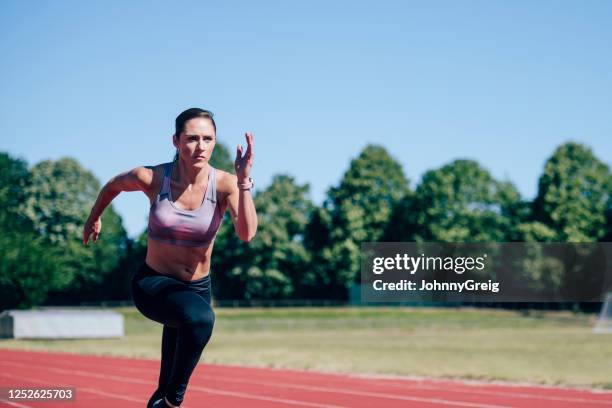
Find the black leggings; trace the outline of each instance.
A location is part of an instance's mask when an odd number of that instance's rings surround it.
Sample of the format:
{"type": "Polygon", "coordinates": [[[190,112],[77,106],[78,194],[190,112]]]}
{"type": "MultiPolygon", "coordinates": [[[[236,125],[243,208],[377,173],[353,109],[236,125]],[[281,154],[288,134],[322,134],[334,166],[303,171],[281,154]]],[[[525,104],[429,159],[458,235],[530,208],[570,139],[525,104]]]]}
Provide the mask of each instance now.
{"type": "Polygon", "coordinates": [[[161,352],[161,363],[158,387],[151,399],[150,403],[157,399],[165,397],[174,405],[180,405],[183,400],[189,379],[199,360],[203,350],[212,335],[215,317],[211,304],[211,292],[210,275],[195,281],[188,282],[157,272],[144,263],[132,278],[132,294],[136,308],[146,317],[164,325],[161,352]]]}

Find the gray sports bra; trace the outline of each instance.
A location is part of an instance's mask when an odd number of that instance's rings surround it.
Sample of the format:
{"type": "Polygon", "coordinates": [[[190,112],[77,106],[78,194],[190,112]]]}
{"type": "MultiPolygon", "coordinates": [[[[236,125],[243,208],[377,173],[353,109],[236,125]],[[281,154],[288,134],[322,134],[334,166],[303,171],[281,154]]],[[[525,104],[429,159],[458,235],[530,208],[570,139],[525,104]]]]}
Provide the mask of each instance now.
{"type": "Polygon", "coordinates": [[[216,169],[209,165],[208,183],[203,201],[200,207],[194,210],[185,210],[180,208],[173,202],[170,184],[170,179],[174,162],[164,164],[164,176],[160,190],[155,202],[150,209],[148,224],[148,236],[155,240],[180,246],[199,247],[205,247],[212,243],[221,224],[223,217],[218,205],[216,190],[216,169]]]}

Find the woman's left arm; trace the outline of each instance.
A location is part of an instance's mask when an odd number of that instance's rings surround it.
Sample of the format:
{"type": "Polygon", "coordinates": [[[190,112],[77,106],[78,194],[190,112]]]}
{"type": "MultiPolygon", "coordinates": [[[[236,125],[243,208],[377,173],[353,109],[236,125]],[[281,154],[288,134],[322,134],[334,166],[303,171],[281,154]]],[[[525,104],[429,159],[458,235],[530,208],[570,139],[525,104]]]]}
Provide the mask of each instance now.
{"type": "Polygon", "coordinates": [[[228,197],[228,203],[232,217],[234,228],[239,238],[247,243],[252,240],[256,233],[258,223],[257,220],[257,215],[250,189],[251,186],[250,175],[253,159],[253,138],[252,133],[246,133],[247,149],[244,155],[242,146],[238,144],[236,155],[235,164],[236,176],[232,176],[231,191],[228,197]]]}

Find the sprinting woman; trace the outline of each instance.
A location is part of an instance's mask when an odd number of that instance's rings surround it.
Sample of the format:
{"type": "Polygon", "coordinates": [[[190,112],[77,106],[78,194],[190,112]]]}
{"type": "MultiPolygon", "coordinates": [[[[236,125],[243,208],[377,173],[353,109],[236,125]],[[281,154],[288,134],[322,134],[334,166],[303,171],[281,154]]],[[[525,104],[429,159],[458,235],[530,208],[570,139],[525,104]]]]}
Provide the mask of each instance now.
{"type": "Polygon", "coordinates": [[[158,386],[147,404],[148,408],[179,407],[183,400],[189,380],[212,333],[215,317],[211,304],[211,284],[209,274],[214,241],[225,211],[229,208],[235,231],[240,239],[247,242],[253,238],[257,229],[257,216],[251,193],[254,184],[250,174],[253,158],[253,135],[246,132],[247,149],[244,155],[242,146],[238,145],[235,162],[235,175],[213,168],[209,164],[216,142],[216,125],[211,112],[196,107],[183,112],[176,118],[175,133],[172,138],[176,153],[173,162],[144,167],[138,167],[113,177],[101,190],[84,227],[83,241],[86,246],[91,238],[96,243],[101,230],[101,216],[104,210],[117,195],[124,191],[143,191],[151,203],[148,225],[148,244],[145,262],[132,278],[132,294],[137,309],[147,318],[163,324],[161,363],[158,386]]]}

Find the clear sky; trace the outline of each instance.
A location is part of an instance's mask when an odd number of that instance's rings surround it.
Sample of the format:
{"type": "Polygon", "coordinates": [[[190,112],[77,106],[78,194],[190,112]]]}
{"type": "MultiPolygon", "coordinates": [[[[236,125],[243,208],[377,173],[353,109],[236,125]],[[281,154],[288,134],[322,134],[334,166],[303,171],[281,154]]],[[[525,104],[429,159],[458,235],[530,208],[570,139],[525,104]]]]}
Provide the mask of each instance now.
{"type": "MultiPolygon", "coordinates": [[[[267,186],[274,174],[288,173],[311,186],[311,198],[320,205],[328,188],[338,182],[350,162],[369,142],[383,145],[401,163],[413,189],[423,173],[457,158],[474,158],[498,178],[512,180],[526,199],[534,196],[544,161],[560,143],[572,140],[588,144],[602,161],[612,162],[612,1],[491,1],[339,1],[126,1],[32,1],[4,0],[0,2],[0,149],[32,163],[72,155],[103,182],[118,173],[137,166],[171,161],[174,151],[171,140],[175,115],[194,105],[214,111],[220,140],[235,152],[236,144],[244,142],[244,131],[253,131],[255,140],[253,176],[259,188],[267,186]]],[[[131,237],[145,229],[149,202],[142,193],[124,193],[113,201],[131,237]]]]}

